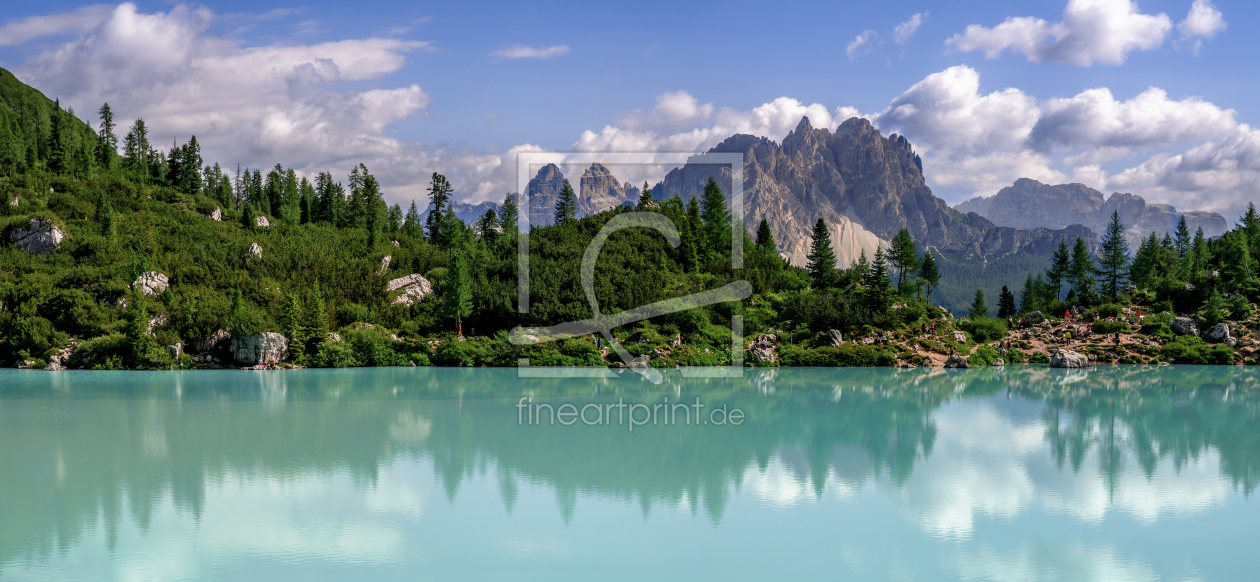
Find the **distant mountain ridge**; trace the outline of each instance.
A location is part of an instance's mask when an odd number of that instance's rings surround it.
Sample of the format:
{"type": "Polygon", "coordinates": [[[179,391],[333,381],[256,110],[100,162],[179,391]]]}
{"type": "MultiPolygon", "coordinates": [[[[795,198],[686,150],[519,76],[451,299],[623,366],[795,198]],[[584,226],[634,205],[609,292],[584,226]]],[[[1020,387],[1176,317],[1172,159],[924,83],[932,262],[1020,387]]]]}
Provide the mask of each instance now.
{"type": "Polygon", "coordinates": [[[1178,212],[1172,205],[1147,203],[1141,196],[1128,193],[1114,193],[1105,199],[1101,192],[1080,184],[1049,185],[1024,177],[990,197],[969,200],[954,207],[958,212],[978,214],[1000,226],[1020,229],[1042,227],[1057,229],[1072,224],[1081,224],[1098,233],[1103,232],[1113,212],[1118,212],[1120,220],[1126,227],[1126,236],[1132,248],[1153,231],[1160,236],[1174,231],[1180,217],[1184,216],[1191,233],[1201,226],[1207,237],[1219,236],[1227,230],[1228,224],[1224,217],[1217,213],[1200,211],[1178,212]]]}

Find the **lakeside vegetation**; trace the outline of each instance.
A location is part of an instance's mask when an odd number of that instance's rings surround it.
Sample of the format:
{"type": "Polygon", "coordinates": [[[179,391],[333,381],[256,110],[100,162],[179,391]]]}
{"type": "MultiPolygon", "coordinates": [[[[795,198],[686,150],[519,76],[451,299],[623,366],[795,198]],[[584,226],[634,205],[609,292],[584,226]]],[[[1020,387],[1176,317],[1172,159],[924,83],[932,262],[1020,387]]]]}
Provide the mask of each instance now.
{"type": "MultiPolygon", "coordinates": [[[[205,358],[183,350],[222,330],[238,337],[276,331],[287,338],[290,363],[306,366],[470,365],[513,366],[523,357],[535,365],[602,366],[614,363],[591,337],[520,347],[507,341],[507,330],[587,319],[593,314],[579,284],[578,265],[590,240],[613,216],[632,211],[659,212],[678,225],[682,243],[675,249],[656,231],[640,228],[616,231],[605,245],[595,268],[595,296],[606,314],[747,280],[754,291],[749,299],[670,314],[615,330],[619,343],[654,366],[730,364],[731,317],[743,316],[745,361],[755,365],[856,366],[939,363],[945,354],[960,353],[973,365],[992,365],[1000,356],[991,343],[1008,338],[1007,317],[1084,310],[1084,317],[1114,317],[1133,304],[1153,314],[1138,330],[1163,345],[1139,359],[1228,363],[1251,357],[1249,342],[1226,353],[1196,337],[1173,337],[1168,325],[1174,313],[1191,315],[1204,327],[1224,321],[1253,323],[1260,221],[1252,208],[1237,227],[1215,241],[1183,232],[1147,239],[1130,259],[1118,217],[1105,235],[1100,257],[1062,244],[1050,269],[1000,293],[993,314],[981,292],[967,318],[959,321],[928,299],[943,276],[932,253],[923,254],[905,229],[888,246],[849,268],[837,268],[825,224],[818,222],[807,267],[792,267],[778,256],[773,233],[763,220],[755,235],[744,233],[744,269],[731,269],[731,217],[723,192],[711,180],[701,197],[655,201],[645,185],[640,203],[577,219],[575,193],[567,184],[556,207],[556,225],[530,228],[530,312],[517,312],[518,219],[514,196],[505,196],[502,214],[490,211],[469,225],[455,217],[450,182],[435,172],[428,189],[432,202],[424,220],[414,201],[407,210],[385,202],[380,184],[362,163],[349,171],[345,183],[326,171],[310,180],[285,167],[227,169],[203,159],[195,137],[164,152],[150,143],[144,120],[137,120],[120,138],[108,105],[101,106],[93,127],[0,69],[0,339],[0,365],[42,366],[61,353],[70,367],[105,369],[167,369],[231,363],[223,341],[205,358]],[[38,218],[65,233],[58,249],[45,256],[27,253],[7,241],[38,218]],[[388,282],[413,274],[423,275],[433,291],[419,301],[401,304],[388,282]],[[150,271],[164,274],[170,286],[149,296],[135,283],[150,271]],[[767,348],[760,354],[747,342],[755,340],[767,348]]],[[[1030,349],[1005,353],[1006,361],[1045,361],[1030,349]]],[[[1102,360],[1124,360],[1114,350],[1102,360]]]]}

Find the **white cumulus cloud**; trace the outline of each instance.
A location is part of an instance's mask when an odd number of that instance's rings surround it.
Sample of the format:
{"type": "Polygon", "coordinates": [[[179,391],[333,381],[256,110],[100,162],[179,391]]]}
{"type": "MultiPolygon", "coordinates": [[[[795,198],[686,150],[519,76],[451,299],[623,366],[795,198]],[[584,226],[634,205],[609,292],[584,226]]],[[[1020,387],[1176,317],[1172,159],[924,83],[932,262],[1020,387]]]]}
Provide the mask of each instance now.
{"type": "Polygon", "coordinates": [[[1007,49],[1025,54],[1033,62],[1060,62],[1089,67],[1095,62],[1116,65],[1122,64],[1130,51],[1159,48],[1173,25],[1166,14],[1151,15],[1140,13],[1137,4],[1130,0],[1069,0],[1061,22],[1053,23],[1034,17],[1011,17],[995,27],[989,28],[976,24],[968,25],[963,33],[954,35],[945,42],[947,47],[964,52],[984,51],[986,58],[995,58],[1007,49]]]}
{"type": "Polygon", "coordinates": [[[1211,39],[1216,33],[1226,29],[1226,24],[1223,18],[1223,14],[1208,0],[1195,0],[1192,4],[1187,17],[1178,24],[1182,43],[1190,43],[1191,50],[1197,55],[1201,49],[1204,39],[1211,39]]]}
{"type": "Polygon", "coordinates": [[[869,53],[874,50],[878,35],[875,31],[867,30],[858,35],[846,46],[846,54],[851,62],[862,56],[869,53]]]}
{"type": "Polygon", "coordinates": [[[522,45],[515,45],[508,48],[492,52],[491,56],[509,59],[521,59],[525,58],[542,59],[547,59],[568,54],[570,48],[566,45],[556,45],[544,47],[533,47],[522,45]]]}

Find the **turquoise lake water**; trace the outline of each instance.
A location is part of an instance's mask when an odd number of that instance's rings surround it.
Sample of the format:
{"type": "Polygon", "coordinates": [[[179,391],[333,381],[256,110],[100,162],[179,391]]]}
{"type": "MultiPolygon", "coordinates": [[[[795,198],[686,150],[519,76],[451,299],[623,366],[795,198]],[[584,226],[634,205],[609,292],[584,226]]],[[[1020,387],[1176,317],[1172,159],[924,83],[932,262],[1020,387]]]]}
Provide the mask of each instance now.
{"type": "Polygon", "coordinates": [[[687,378],[670,371],[658,385],[629,372],[617,378],[518,378],[516,370],[408,368],[250,372],[58,372],[0,370],[0,580],[760,580],[1232,581],[1257,579],[1260,504],[1250,497],[1260,482],[1260,374],[1246,368],[1173,366],[1054,370],[1042,367],[968,370],[814,369],[747,371],[743,378],[687,378]]]}

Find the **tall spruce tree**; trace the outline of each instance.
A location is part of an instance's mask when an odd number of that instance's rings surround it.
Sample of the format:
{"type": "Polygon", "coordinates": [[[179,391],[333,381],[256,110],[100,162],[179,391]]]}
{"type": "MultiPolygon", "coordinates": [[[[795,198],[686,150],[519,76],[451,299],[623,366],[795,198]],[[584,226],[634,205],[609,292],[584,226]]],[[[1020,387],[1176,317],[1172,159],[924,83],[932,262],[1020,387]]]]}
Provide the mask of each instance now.
{"type": "Polygon", "coordinates": [[[1054,292],[1056,301],[1061,295],[1063,281],[1070,279],[1071,253],[1065,241],[1061,239],[1053,254],[1051,265],[1046,271],[1046,280],[1052,288],[1054,292]]]}
{"type": "Polygon", "coordinates": [[[500,224],[503,230],[504,236],[516,236],[519,230],[519,209],[517,205],[517,196],[509,192],[505,197],[502,204],[502,211],[500,217],[500,224]]]}
{"type": "Polygon", "coordinates": [[[702,241],[707,249],[712,249],[721,254],[729,253],[732,241],[731,216],[728,210],[724,194],[714,179],[710,177],[705,186],[701,203],[704,234],[702,241]]]}
{"type": "Polygon", "coordinates": [[[970,307],[969,317],[973,319],[984,317],[986,317],[988,313],[985,296],[982,289],[977,288],[972,304],[970,307]]]}
{"type": "MultiPolygon", "coordinates": [[[[831,285],[835,278],[836,258],[831,245],[829,230],[824,220],[820,217],[816,222],[812,235],[811,248],[806,269],[811,277],[814,287],[820,289],[831,285]]],[[[876,255],[882,260],[882,253],[876,255]]]]}
{"type": "Polygon", "coordinates": [[[447,204],[453,189],[446,177],[434,171],[431,178],[431,183],[428,189],[430,196],[429,212],[426,218],[425,227],[429,242],[437,244],[442,240],[441,230],[447,204]]]}
{"type": "Polygon", "coordinates": [[[1088,252],[1088,248],[1082,239],[1078,237],[1072,251],[1072,255],[1069,270],[1069,278],[1072,282],[1073,290],[1078,300],[1087,301],[1092,296],[1094,280],[1093,275],[1095,269],[1092,255],[1088,252]]]}
{"type": "Polygon", "coordinates": [[[563,184],[555,205],[554,212],[554,222],[558,225],[568,224],[576,219],[577,206],[576,195],[567,178],[563,184]]]}
{"type": "Polygon", "coordinates": [[[1014,294],[1010,291],[1006,285],[1003,285],[999,295],[997,316],[1001,318],[1013,317],[1018,311],[1014,294]]]}
{"type": "Polygon", "coordinates": [[[1036,304],[1036,299],[1038,294],[1034,286],[1033,276],[1029,273],[1020,294],[1019,301],[1019,305],[1017,313],[1027,313],[1033,311],[1036,304]]]}
{"type": "Polygon", "coordinates": [[[417,206],[413,199],[403,221],[402,232],[406,235],[414,239],[422,239],[423,236],[420,218],[417,206]]]}
{"type": "Polygon", "coordinates": [[[886,314],[892,302],[892,291],[890,277],[890,270],[882,247],[877,247],[874,258],[871,263],[866,280],[867,285],[863,292],[865,305],[873,314],[886,314]]]}
{"type": "Polygon", "coordinates": [[[941,275],[933,253],[930,248],[925,248],[925,251],[918,274],[919,278],[923,281],[926,286],[927,297],[930,297],[933,291],[939,284],[941,275]]]}
{"type": "Polygon", "coordinates": [[[647,181],[645,181],[638,200],[638,208],[643,209],[645,205],[653,200],[652,196],[652,192],[647,181]]]}
{"type": "Polygon", "coordinates": [[[758,226],[755,244],[758,248],[767,249],[772,249],[776,246],[774,241],[773,234],[766,218],[762,218],[758,226]]]}
{"type": "Polygon", "coordinates": [[[901,289],[904,278],[907,274],[912,274],[918,267],[918,255],[917,248],[907,229],[902,228],[890,243],[888,254],[888,260],[892,269],[897,272],[897,288],[901,289]]]}
{"type": "Polygon", "coordinates": [[[1180,215],[1177,226],[1175,230],[1175,247],[1180,258],[1185,262],[1191,245],[1191,236],[1186,223],[1185,216],[1180,215]]]}
{"type": "Polygon", "coordinates": [[[1124,236],[1125,226],[1120,222],[1117,211],[1113,211],[1113,215],[1106,228],[1101,247],[1097,272],[1101,278],[1102,292],[1111,297],[1118,296],[1128,275],[1127,267],[1128,263],[1128,244],[1124,236]]]}
{"type": "Polygon", "coordinates": [[[97,163],[100,168],[106,171],[111,171],[116,167],[118,139],[114,131],[115,126],[112,111],[108,103],[104,103],[98,111],[101,122],[97,145],[97,163]]]}
{"type": "Polygon", "coordinates": [[[470,315],[472,311],[472,280],[471,275],[462,253],[456,251],[452,257],[448,271],[444,293],[444,312],[446,316],[454,319],[457,331],[462,331],[462,319],[470,315]]]}

